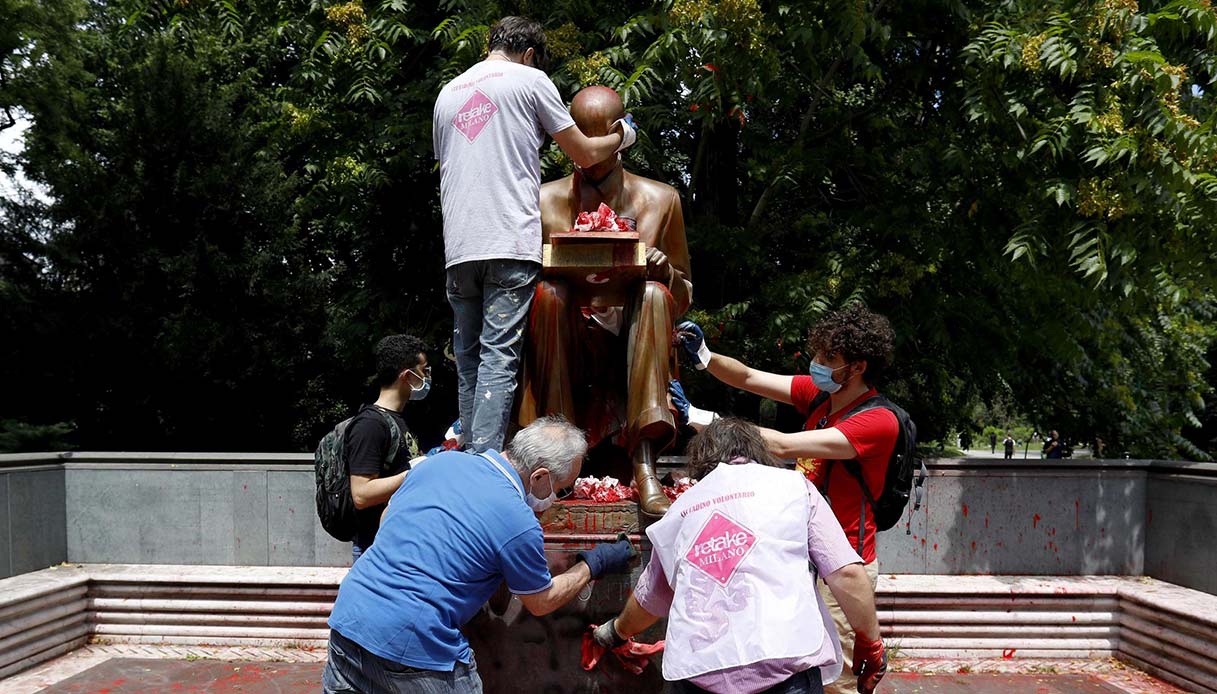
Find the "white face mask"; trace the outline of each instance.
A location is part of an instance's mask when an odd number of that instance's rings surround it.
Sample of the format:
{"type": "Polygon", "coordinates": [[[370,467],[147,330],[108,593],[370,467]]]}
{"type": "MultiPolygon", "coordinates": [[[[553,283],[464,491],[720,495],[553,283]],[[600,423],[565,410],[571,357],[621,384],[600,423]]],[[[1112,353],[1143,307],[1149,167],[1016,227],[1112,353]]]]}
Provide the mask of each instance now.
{"type": "Polygon", "coordinates": [[[538,498],[534,496],[531,490],[526,494],[525,500],[528,506],[536,513],[542,513],[550,508],[557,499],[555,490],[553,488],[551,479],[551,492],[546,498],[538,498]]]}

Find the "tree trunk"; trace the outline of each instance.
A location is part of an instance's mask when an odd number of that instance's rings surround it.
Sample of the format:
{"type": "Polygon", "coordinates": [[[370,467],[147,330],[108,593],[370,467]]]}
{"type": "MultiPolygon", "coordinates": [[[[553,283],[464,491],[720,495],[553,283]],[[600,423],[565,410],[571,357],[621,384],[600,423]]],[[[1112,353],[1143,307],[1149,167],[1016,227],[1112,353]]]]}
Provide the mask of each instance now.
{"type": "Polygon", "coordinates": [[[738,224],[740,216],[738,207],[739,175],[739,147],[740,125],[736,118],[720,117],[702,129],[699,137],[698,150],[694,165],[692,185],[692,211],[695,218],[713,218],[724,224],[731,225],[738,224]]]}

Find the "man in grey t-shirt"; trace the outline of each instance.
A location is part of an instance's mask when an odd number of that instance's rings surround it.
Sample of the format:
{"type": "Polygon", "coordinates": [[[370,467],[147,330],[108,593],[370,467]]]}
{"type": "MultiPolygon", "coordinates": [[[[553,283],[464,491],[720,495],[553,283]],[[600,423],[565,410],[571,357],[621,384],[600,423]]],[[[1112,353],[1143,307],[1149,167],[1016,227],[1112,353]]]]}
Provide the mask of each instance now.
{"type": "Polygon", "coordinates": [[[551,80],[536,66],[545,64],[545,35],[539,23],[522,17],[505,17],[490,29],[488,57],[445,85],[436,100],[433,117],[434,150],[440,166],[447,296],[454,313],[453,345],[457,363],[460,416],[469,446],[475,451],[502,450],[516,385],[524,331],[541,262],[540,177],[539,149],[547,132],[579,167],[590,166],[633,144],[635,133],[625,118],[606,136],[588,138],[576,127],[551,80]]]}

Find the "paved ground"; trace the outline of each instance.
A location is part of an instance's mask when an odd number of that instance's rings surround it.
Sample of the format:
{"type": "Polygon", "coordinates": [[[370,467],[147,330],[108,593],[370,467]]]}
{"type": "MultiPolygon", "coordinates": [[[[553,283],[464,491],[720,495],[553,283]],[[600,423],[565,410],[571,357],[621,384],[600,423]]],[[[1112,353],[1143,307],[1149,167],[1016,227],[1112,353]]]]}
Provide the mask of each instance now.
{"type": "MultiPolygon", "coordinates": [[[[6,694],[163,694],[234,694],[317,694],[325,652],[305,649],[265,649],[147,646],[90,646],[0,683],[0,689],[6,694]]],[[[901,671],[888,675],[879,691],[889,694],[1033,693],[1038,694],[1182,694],[1180,690],[1112,660],[1072,661],[1051,664],[1037,661],[995,661],[899,660],[893,665],[901,671]]]]}
{"type": "MultiPolygon", "coordinates": [[[[963,450],[964,457],[977,458],[1000,459],[1004,458],[1004,450],[999,440],[998,446],[994,452],[987,446],[963,450]]],[[[1013,458],[1019,461],[1030,461],[1041,462],[1040,453],[1042,446],[1042,441],[1035,441],[1029,448],[1025,449],[1021,446],[1016,448],[1013,458]]],[[[1092,458],[1091,451],[1086,448],[1074,448],[1073,459],[1092,458]]]]}

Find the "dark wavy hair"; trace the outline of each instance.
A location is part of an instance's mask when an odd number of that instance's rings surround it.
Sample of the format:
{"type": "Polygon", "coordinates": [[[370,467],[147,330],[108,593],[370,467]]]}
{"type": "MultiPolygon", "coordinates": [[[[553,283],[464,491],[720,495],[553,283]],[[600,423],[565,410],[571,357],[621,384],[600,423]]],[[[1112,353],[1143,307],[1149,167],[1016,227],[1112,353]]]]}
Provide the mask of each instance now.
{"type": "Polygon", "coordinates": [[[522,55],[529,47],[534,49],[536,67],[548,72],[549,59],[546,47],[546,37],[542,25],[538,22],[528,18],[516,16],[509,16],[501,19],[493,24],[489,32],[488,51],[501,50],[510,55],[522,55]]]}
{"type": "Polygon", "coordinates": [[[374,353],[376,364],[376,384],[382,388],[390,386],[395,382],[402,371],[418,365],[422,360],[421,356],[427,349],[422,340],[408,333],[383,337],[375,346],[374,353]]]}
{"type": "Polygon", "coordinates": [[[839,355],[849,362],[867,360],[867,367],[862,379],[869,385],[873,385],[890,364],[893,350],[894,334],[888,319],[871,311],[861,304],[852,304],[821,319],[810,331],[808,341],[808,352],[829,357],[839,355]]]}
{"type": "Polygon", "coordinates": [[[757,426],[744,420],[732,417],[720,417],[709,424],[688,443],[686,450],[689,476],[695,480],[701,480],[721,464],[740,458],[773,467],[784,467],[783,463],[769,451],[757,426]]]}

